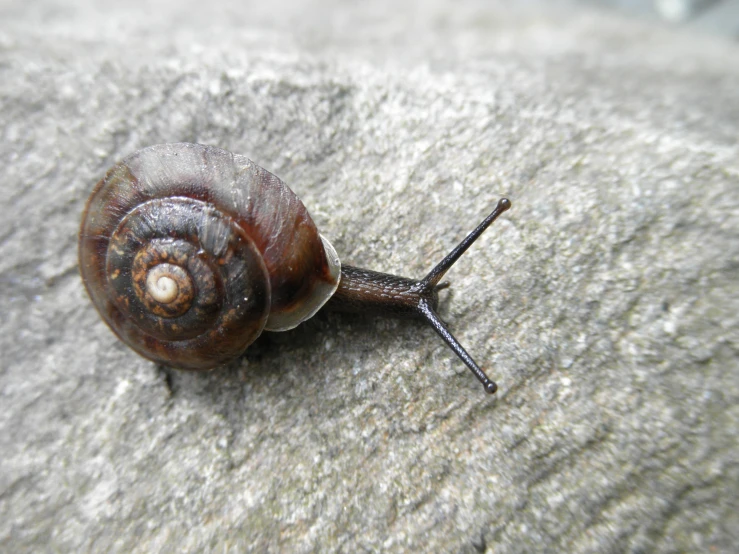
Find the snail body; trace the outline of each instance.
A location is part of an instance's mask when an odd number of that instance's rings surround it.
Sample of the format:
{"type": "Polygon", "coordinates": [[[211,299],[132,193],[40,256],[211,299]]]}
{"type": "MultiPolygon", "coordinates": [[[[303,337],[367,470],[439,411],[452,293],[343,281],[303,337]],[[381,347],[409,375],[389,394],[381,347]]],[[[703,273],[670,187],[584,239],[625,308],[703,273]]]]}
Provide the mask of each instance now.
{"type": "Polygon", "coordinates": [[[80,271],[89,295],[104,320],[123,341],[141,355],[159,363],[185,369],[210,369],[238,357],[264,330],[281,331],[296,327],[323,307],[423,319],[430,323],[481,381],[489,393],[497,388],[461,347],[435,313],[442,275],[497,216],[511,206],[504,198],[489,217],[421,281],[342,265],[331,243],[321,236],[301,200],[278,178],[245,157],[209,146],[182,143],[156,145],[137,151],[109,170],[93,191],[83,214],[79,240],[80,271]]]}

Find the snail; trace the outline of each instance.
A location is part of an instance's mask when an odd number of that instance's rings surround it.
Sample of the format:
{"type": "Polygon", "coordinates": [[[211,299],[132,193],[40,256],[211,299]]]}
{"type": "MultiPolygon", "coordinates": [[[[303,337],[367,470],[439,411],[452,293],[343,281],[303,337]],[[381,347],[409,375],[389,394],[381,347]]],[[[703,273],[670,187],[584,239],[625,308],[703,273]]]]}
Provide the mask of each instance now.
{"type": "Polygon", "coordinates": [[[178,143],[157,145],[139,150],[115,165],[95,187],[84,210],[79,237],[79,262],[82,279],[95,308],[117,336],[137,353],[157,363],[192,370],[210,369],[239,357],[263,330],[282,331],[294,328],[323,308],[426,320],[461,359],[492,395],[498,387],[480,368],[437,316],[438,291],[449,285],[440,281],[446,272],[495,219],[512,205],[503,197],[489,216],[420,281],[341,264],[332,244],[320,234],[302,202],[279,178],[242,156],[218,148],[196,144],[178,143]]]}

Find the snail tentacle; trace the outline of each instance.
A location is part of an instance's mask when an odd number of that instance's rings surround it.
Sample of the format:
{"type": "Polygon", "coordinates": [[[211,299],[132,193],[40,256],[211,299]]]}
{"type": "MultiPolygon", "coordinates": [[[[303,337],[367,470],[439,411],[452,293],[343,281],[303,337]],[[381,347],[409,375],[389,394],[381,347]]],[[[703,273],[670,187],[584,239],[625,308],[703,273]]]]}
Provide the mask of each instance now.
{"type": "Polygon", "coordinates": [[[449,282],[438,283],[447,271],[499,216],[511,207],[511,202],[503,197],[492,212],[421,280],[416,280],[345,265],[342,268],[342,276],[337,291],[326,305],[326,309],[422,319],[430,325],[465,364],[482,384],[486,392],[493,395],[497,390],[497,384],[489,378],[462,346],[436,312],[438,304],[438,291],[449,287],[449,282]]]}

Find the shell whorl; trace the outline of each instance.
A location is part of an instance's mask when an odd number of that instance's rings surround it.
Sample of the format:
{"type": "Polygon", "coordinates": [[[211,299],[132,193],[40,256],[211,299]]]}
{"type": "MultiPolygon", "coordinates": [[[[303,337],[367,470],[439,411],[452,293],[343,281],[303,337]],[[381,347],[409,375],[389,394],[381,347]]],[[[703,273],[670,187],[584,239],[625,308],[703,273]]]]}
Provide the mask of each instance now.
{"type": "Polygon", "coordinates": [[[214,147],[183,143],[158,145],[137,151],[112,168],[93,191],[84,214],[80,235],[80,266],[83,280],[97,309],[114,331],[128,344],[143,355],[160,363],[196,369],[213,367],[238,356],[264,329],[281,330],[292,328],[315,313],[327,301],[338,285],[340,266],[332,247],[321,237],[302,202],[282,181],[246,158],[214,147]]]}

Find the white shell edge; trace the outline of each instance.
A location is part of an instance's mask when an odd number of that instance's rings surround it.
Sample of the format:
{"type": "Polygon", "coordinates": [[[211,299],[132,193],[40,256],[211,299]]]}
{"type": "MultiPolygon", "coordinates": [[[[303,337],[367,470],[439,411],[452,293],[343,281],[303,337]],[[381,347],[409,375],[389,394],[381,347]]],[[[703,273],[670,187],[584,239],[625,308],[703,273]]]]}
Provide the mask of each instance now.
{"type": "Polygon", "coordinates": [[[299,308],[288,313],[270,315],[265,326],[266,331],[286,331],[294,328],[317,313],[332,296],[338,287],[341,273],[341,263],[335,248],[324,236],[319,234],[322,241],[331,275],[333,279],[331,284],[325,282],[317,286],[313,293],[299,308]]]}

